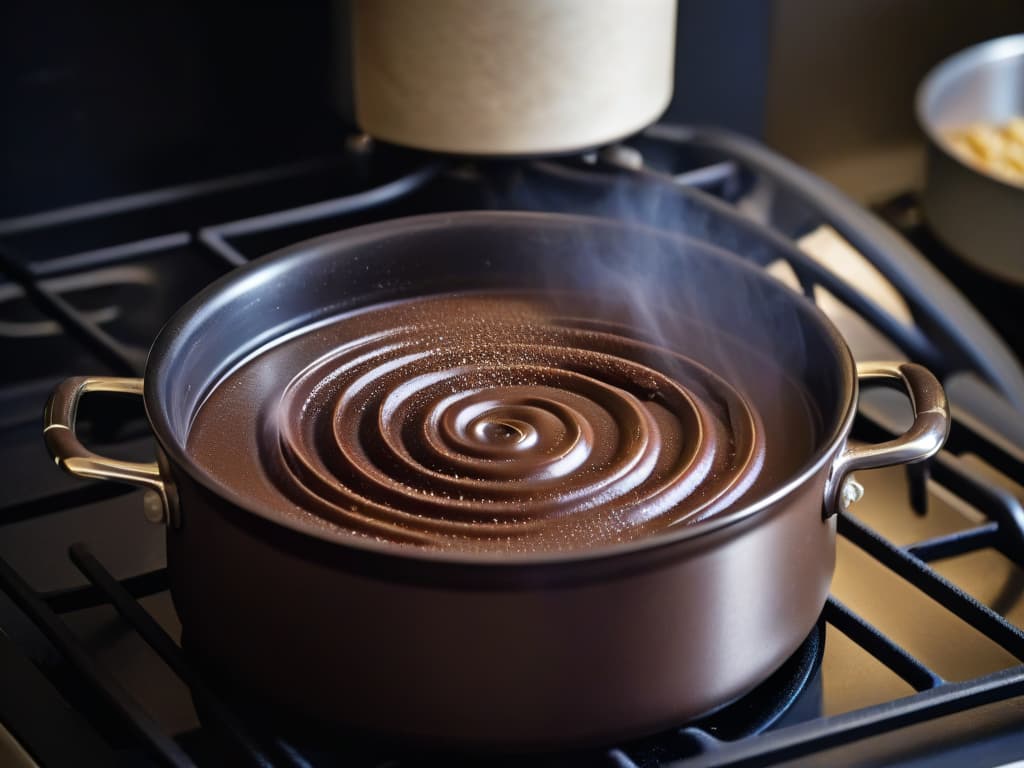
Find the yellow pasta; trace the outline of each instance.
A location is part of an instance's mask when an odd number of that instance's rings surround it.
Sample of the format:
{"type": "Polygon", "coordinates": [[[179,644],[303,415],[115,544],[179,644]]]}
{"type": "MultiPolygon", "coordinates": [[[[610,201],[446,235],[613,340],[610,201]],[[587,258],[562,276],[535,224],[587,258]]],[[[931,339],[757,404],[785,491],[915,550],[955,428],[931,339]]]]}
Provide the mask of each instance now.
{"type": "Polygon", "coordinates": [[[951,149],[966,162],[986,172],[1013,183],[1024,184],[1024,117],[1014,117],[1003,125],[979,123],[962,130],[951,132],[946,137],[951,149]]]}

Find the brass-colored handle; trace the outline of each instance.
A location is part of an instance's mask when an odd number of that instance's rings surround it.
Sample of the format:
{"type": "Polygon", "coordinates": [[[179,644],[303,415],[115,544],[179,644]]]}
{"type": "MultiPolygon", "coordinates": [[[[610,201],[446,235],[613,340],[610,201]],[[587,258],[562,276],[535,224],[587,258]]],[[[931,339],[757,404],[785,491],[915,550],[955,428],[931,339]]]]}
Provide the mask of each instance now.
{"type": "Polygon", "coordinates": [[[862,489],[848,477],[855,470],[918,462],[933,456],[944,444],[950,430],[950,417],[947,399],[940,383],[927,369],[917,364],[905,362],[872,362],[857,365],[857,374],[860,385],[877,383],[903,388],[910,399],[914,414],[914,422],[905,434],[883,443],[849,445],[834,461],[826,488],[824,513],[827,518],[845,508],[858,498],[862,489]]]}
{"type": "Polygon", "coordinates": [[[89,450],[79,440],[74,430],[79,402],[86,393],[99,392],[133,394],[141,396],[143,392],[143,380],[138,378],[94,377],[73,377],[63,381],[54,390],[44,410],[44,439],[48,449],[58,466],[72,474],[82,477],[116,481],[137,485],[155,493],[159,499],[161,510],[150,509],[156,505],[147,503],[147,516],[151,519],[165,518],[169,509],[167,490],[157,462],[132,462],[104,457],[89,450]]]}

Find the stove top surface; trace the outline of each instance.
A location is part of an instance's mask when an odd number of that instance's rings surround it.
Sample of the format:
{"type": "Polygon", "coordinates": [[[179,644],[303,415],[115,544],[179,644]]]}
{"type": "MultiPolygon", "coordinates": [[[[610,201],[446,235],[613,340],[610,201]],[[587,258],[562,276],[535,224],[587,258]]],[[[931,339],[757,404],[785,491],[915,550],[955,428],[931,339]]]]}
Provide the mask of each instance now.
{"type": "MultiPolygon", "coordinates": [[[[167,590],[162,528],[145,521],[141,491],[77,480],[56,471],[42,444],[39,414],[55,381],[76,374],[141,375],[148,345],[167,318],[199,289],[240,263],[309,237],[400,215],[472,208],[575,210],[644,220],[669,200],[677,211],[659,225],[677,227],[695,199],[714,213],[720,204],[804,247],[758,251],[730,231],[737,250],[815,298],[845,332],[857,356],[915,352],[946,378],[956,422],[946,450],[927,467],[858,472],[866,494],[839,522],[838,559],[833,588],[819,627],[793,659],[765,687],[715,716],[642,741],[584,754],[533,757],[543,764],[659,765],[679,761],[697,765],[785,762],[832,765],[879,760],[917,765],[1004,761],[1024,757],[1024,740],[1015,735],[1024,721],[1024,570],[1024,441],[1019,412],[947,345],[940,327],[932,349],[909,330],[922,315],[919,298],[893,288],[888,269],[867,264],[852,288],[847,281],[856,257],[847,255],[849,230],[821,216],[769,169],[700,144],[648,136],[622,148],[560,161],[479,165],[416,155],[355,140],[329,159],[0,221],[0,353],[9,361],[0,390],[0,459],[8,470],[0,493],[0,665],[17,685],[0,694],[0,721],[40,765],[103,763],[113,755],[124,764],[222,764],[227,755],[274,765],[415,764],[424,758],[352,740],[306,742],[241,705],[192,667],[178,647],[181,631],[167,590]],[[882,314],[857,302],[866,295],[882,314]]],[[[153,450],[140,406],[97,397],[82,404],[83,435],[99,451],[127,459],[151,460],[153,450]]],[[[907,404],[882,394],[864,400],[854,435],[874,441],[906,428],[907,404]]],[[[700,236],[722,237],[710,218],[700,236]]]]}

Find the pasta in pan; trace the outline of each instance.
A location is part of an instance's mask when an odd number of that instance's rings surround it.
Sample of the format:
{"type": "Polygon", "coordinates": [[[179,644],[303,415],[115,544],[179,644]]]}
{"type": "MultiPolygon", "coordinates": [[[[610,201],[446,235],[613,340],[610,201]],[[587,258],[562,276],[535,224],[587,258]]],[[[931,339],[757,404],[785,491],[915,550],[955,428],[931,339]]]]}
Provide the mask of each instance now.
{"type": "Polygon", "coordinates": [[[961,159],[979,169],[1009,182],[1024,185],[1024,117],[1015,117],[1004,124],[978,123],[967,128],[946,134],[951,147],[961,159]]]}

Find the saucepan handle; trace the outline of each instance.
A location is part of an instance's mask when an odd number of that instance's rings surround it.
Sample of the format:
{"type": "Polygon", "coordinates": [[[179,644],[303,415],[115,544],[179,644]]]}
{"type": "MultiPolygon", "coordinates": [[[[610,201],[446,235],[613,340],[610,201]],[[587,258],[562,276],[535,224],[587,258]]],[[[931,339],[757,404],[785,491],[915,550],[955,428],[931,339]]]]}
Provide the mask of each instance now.
{"type": "Polygon", "coordinates": [[[83,445],[76,434],[75,425],[79,402],[84,394],[95,392],[143,395],[143,378],[73,377],[63,381],[55,388],[44,411],[44,438],[48,449],[58,466],[70,473],[81,477],[122,482],[139,486],[154,493],[147,495],[146,516],[155,521],[164,519],[169,508],[166,486],[162,478],[157,462],[133,462],[105,457],[91,451],[83,445]]]}
{"type": "Polygon", "coordinates": [[[950,417],[947,399],[940,383],[926,368],[910,362],[870,362],[857,365],[858,385],[880,384],[903,388],[910,400],[914,414],[913,424],[905,433],[891,440],[876,444],[849,444],[833,463],[825,494],[824,515],[828,517],[847,507],[861,496],[862,489],[849,477],[855,470],[918,462],[933,456],[942,447],[949,433],[950,417]]]}

